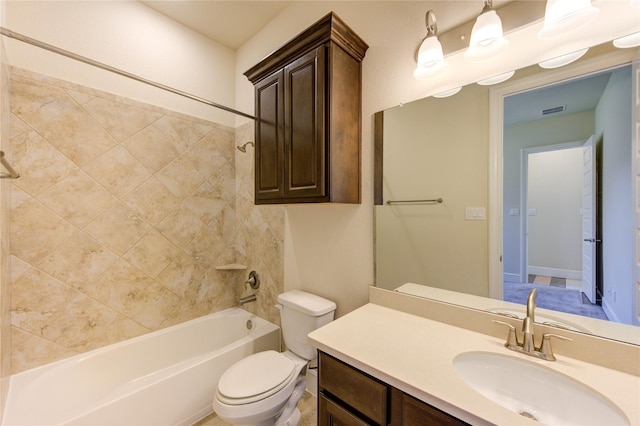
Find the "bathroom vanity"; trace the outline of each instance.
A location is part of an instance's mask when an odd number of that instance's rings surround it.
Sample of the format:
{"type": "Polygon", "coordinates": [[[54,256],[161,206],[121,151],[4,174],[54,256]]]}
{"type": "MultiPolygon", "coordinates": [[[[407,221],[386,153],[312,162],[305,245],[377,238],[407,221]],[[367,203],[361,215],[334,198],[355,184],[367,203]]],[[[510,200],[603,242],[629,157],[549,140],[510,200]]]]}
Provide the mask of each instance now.
{"type": "MultiPolygon", "coordinates": [[[[576,424],[589,424],[583,419],[601,415],[606,424],[640,424],[640,376],[628,370],[628,366],[640,360],[638,346],[621,356],[604,343],[599,345],[601,339],[564,331],[575,339],[571,342],[557,342],[555,362],[545,361],[507,350],[504,346],[506,334],[502,326],[492,323],[491,314],[452,306],[441,306],[444,316],[435,320],[427,317],[441,308],[420,306],[425,300],[390,292],[391,304],[379,303],[379,294],[369,298],[371,302],[311,333],[309,337],[320,352],[319,367],[318,420],[320,425],[337,424],[357,425],[376,424],[429,424],[426,420],[435,416],[434,424],[539,424],[552,424],[568,420],[576,424]],[[482,389],[470,380],[459,367],[469,359],[484,363],[483,358],[498,361],[498,371],[479,379],[488,385],[503,380],[513,387],[509,392],[516,397],[536,399],[538,395],[552,395],[539,409],[526,408],[519,411],[480,393],[482,389]],[[573,356],[575,347],[615,361],[621,368],[612,368],[585,361],[573,356]],[[478,332],[461,325],[466,317],[470,323],[485,322],[491,333],[478,332]],[[503,361],[522,367],[522,375],[501,370],[503,361]],[[566,385],[577,387],[570,390],[568,399],[564,400],[554,392],[566,385]],[[549,378],[549,382],[526,379],[538,376],[539,371],[549,378]],[[588,410],[600,404],[604,411],[593,414],[588,410]],[[447,316],[458,321],[457,327],[447,322],[447,316]],[[410,307],[405,312],[401,305],[410,307]],[[412,421],[414,415],[421,420],[412,421]],[[584,339],[596,339],[585,343],[584,339]]],[[[471,367],[471,373],[485,368],[471,367]]]]}
{"type": "Polygon", "coordinates": [[[409,425],[426,424],[449,425],[462,425],[467,424],[405,393],[394,387],[375,378],[325,353],[319,352],[319,363],[318,425],[367,425],[371,424],[384,425],[409,425]]]}

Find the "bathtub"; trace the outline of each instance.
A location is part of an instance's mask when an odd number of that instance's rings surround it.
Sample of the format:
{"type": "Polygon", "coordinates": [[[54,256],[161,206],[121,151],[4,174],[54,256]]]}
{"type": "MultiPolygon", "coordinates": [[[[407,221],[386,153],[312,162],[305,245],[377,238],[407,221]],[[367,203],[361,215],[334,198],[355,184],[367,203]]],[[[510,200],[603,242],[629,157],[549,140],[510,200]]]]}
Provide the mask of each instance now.
{"type": "Polygon", "coordinates": [[[217,382],[224,371],[236,361],[255,352],[271,349],[280,350],[280,328],[239,308],[232,308],[174,326],[17,374],[12,376],[3,425],[190,425],[212,412],[212,402],[217,382]]]}

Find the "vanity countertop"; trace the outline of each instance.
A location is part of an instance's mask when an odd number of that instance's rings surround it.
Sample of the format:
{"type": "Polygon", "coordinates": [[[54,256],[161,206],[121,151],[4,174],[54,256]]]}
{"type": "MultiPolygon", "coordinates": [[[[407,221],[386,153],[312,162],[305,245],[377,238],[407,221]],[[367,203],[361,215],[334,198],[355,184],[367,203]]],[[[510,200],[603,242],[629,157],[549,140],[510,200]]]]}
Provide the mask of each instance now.
{"type": "Polygon", "coordinates": [[[539,364],[569,376],[596,390],[607,397],[624,411],[632,425],[640,425],[640,377],[559,355],[555,362],[543,361],[507,350],[504,346],[504,340],[385,307],[369,303],[309,334],[309,338],[317,348],[421,400],[472,424],[529,424],[533,425],[538,423],[507,410],[483,397],[462,381],[453,369],[453,359],[457,354],[473,351],[494,352],[519,358],[539,364]]]}

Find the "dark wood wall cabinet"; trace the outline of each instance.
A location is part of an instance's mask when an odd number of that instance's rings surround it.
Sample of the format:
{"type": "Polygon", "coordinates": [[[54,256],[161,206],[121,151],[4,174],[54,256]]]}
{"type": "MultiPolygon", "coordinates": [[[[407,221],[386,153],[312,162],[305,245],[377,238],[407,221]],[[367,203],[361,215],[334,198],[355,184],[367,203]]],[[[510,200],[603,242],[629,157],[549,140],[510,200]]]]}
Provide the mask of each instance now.
{"type": "Polygon", "coordinates": [[[361,62],[369,46],[332,12],[244,73],[255,87],[255,204],[322,202],[361,203],[361,62]]]}
{"type": "Polygon", "coordinates": [[[444,425],[458,426],[468,424],[415,398],[320,351],[318,366],[319,370],[318,393],[318,426],[362,426],[366,425],[415,426],[444,425]]]}

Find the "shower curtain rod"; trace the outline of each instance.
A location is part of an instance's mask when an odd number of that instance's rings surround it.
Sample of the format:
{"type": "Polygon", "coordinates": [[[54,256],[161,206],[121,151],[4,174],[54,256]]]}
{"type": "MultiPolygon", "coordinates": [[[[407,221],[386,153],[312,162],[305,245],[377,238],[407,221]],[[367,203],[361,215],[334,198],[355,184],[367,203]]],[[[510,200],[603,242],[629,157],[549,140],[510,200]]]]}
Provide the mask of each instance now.
{"type": "Polygon", "coordinates": [[[0,34],[20,41],[67,57],[120,75],[137,81],[178,95],[238,115],[255,120],[254,116],[248,114],[179,90],[138,76],[128,72],[71,52],[12,31],[0,26],[0,34]]]}

